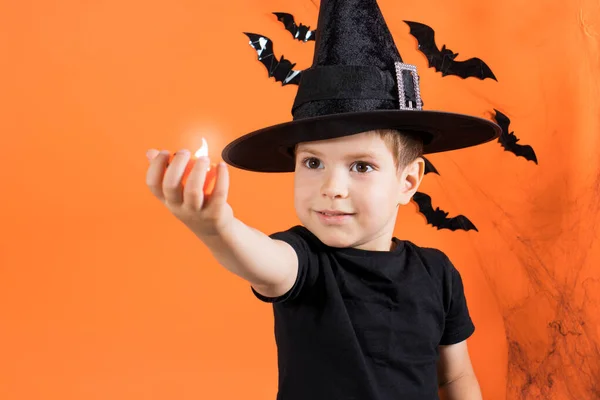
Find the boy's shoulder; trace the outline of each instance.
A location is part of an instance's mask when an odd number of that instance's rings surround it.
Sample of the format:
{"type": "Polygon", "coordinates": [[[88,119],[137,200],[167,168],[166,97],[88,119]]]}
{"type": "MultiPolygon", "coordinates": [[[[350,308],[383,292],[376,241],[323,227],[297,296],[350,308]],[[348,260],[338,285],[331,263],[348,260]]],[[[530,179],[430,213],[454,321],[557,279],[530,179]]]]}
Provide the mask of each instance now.
{"type": "Polygon", "coordinates": [[[443,265],[451,264],[448,256],[441,250],[437,248],[422,246],[416,244],[408,240],[403,240],[404,245],[412,251],[417,255],[429,263],[440,264],[445,264],[443,265]]]}
{"type": "Polygon", "coordinates": [[[430,247],[419,246],[409,241],[404,241],[407,248],[409,248],[421,259],[421,263],[424,267],[431,278],[438,282],[442,289],[444,308],[447,312],[449,309],[450,299],[453,293],[455,276],[459,274],[448,256],[441,250],[436,248],[430,247]]]}
{"type": "Polygon", "coordinates": [[[419,264],[422,265],[429,275],[436,280],[442,282],[444,286],[451,290],[452,283],[452,279],[455,269],[453,264],[445,252],[437,248],[420,246],[410,241],[404,241],[404,245],[406,250],[412,253],[410,256],[419,260],[419,264]]]}

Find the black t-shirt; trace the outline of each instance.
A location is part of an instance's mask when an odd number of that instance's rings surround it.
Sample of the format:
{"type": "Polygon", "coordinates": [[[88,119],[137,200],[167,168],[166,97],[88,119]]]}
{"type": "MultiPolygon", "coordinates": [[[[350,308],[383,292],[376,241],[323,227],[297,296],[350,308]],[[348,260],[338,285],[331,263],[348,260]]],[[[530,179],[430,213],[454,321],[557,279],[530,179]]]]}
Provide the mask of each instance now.
{"type": "Polygon", "coordinates": [[[271,298],[263,296],[252,288],[253,293],[262,301],[273,303],[279,374],[278,400],[438,400],[437,368],[438,346],[458,343],[471,336],[475,329],[469,314],[460,274],[441,251],[393,238],[396,246],[392,251],[372,251],[349,248],[334,248],[325,245],[313,234],[302,226],[295,226],[287,231],[273,234],[272,238],[285,241],[295,249],[299,262],[298,276],[293,288],[281,297],[271,298]]]}

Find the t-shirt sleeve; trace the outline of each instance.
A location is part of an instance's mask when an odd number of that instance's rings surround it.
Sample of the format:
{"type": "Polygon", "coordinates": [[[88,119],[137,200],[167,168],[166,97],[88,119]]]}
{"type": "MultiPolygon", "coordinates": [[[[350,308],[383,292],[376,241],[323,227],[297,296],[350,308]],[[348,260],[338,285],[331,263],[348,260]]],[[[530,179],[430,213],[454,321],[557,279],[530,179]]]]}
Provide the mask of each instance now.
{"type": "Polygon", "coordinates": [[[259,293],[251,286],[252,293],[260,300],[269,303],[278,303],[291,301],[297,298],[310,287],[314,284],[318,274],[318,258],[307,237],[303,233],[304,228],[297,226],[285,231],[276,233],[269,235],[273,239],[280,240],[286,242],[294,249],[298,259],[298,272],[296,280],[292,288],[286,293],[278,297],[268,297],[259,293]]]}
{"type": "Polygon", "coordinates": [[[472,335],[475,331],[475,327],[469,313],[468,307],[461,276],[459,272],[447,258],[448,270],[445,278],[446,280],[445,285],[449,290],[449,302],[445,319],[445,327],[439,345],[450,345],[463,341],[472,335]]]}

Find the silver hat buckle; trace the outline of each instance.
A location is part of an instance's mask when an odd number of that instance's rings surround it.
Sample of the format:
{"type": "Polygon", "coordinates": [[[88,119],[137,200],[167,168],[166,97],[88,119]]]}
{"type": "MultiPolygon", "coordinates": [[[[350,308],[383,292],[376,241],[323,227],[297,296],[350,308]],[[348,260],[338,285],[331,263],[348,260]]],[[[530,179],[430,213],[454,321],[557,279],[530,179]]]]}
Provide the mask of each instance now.
{"type": "Polygon", "coordinates": [[[422,102],[419,85],[419,78],[416,66],[399,62],[395,62],[396,75],[398,84],[399,104],[399,108],[402,110],[422,110],[422,102]],[[412,81],[405,81],[405,78],[412,78],[412,81]],[[408,70],[408,74],[403,72],[408,70]]]}

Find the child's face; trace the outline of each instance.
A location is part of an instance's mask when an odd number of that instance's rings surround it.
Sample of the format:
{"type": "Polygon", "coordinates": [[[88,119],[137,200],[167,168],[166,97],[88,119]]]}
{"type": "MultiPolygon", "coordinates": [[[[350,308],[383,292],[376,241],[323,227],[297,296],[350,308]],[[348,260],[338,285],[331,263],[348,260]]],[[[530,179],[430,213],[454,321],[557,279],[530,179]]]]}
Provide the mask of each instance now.
{"type": "Polygon", "coordinates": [[[327,245],[334,247],[351,247],[369,250],[388,251],[390,246],[397,214],[398,204],[407,204],[419,186],[424,170],[424,162],[421,157],[404,168],[398,169],[395,163],[393,154],[382,138],[371,131],[350,136],[322,141],[300,143],[297,148],[294,181],[294,192],[295,208],[301,223],[327,245]]]}

